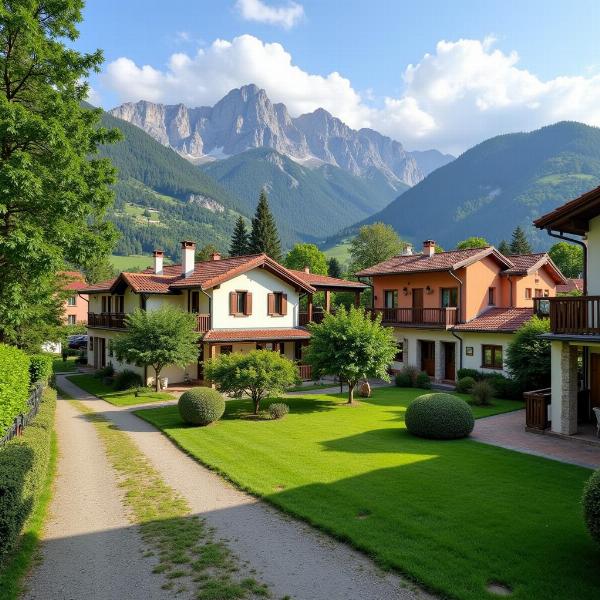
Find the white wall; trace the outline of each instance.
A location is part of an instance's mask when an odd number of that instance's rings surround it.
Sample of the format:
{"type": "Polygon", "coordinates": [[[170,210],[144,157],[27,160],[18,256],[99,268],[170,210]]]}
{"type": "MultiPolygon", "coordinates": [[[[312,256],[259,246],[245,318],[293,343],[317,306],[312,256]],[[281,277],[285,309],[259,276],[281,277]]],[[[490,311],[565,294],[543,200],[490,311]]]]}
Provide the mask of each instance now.
{"type": "Polygon", "coordinates": [[[495,369],[488,369],[482,367],[483,358],[482,353],[482,345],[498,345],[503,347],[503,359],[506,361],[507,350],[514,337],[513,333],[498,333],[488,332],[484,333],[466,332],[461,332],[457,334],[463,339],[463,368],[470,368],[489,373],[498,373],[509,376],[505,363],[503,370],[495,369]],[[466,346],[473,347],[473,356],[466,356],[466,346]]]}
{"type": "Polygon", "coordinates": [[[590,230],[587,235],[588,259],[587,275],[588,295],[600,295],[600,216],[590,219],[590,230]]]}

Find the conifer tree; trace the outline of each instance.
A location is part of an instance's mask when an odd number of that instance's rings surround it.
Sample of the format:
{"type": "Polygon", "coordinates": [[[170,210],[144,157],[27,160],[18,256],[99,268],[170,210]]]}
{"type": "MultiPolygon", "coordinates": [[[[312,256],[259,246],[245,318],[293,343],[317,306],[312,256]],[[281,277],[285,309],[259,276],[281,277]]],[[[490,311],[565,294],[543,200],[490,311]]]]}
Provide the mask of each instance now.
{"type": "Polygon", "coordinates": [[[282,258],[281,244],[274,217],[270,211],[266,191],[263,189],[260,194],[258,205],[252,223],[252,230],[250,236],[249,248],[251,253],[264,253],[280,263],[282,258]]]}
{"type": "Polygon", "coordinates": [[[237,221],[232,237],[229,252],[230,256],[241,256],[249,253],[249,238],[244,219],[240,216],[237,221]]]}
{"type": "Polygon", "coordinates": [[[518,225],[513,232],[510,247],[511,254],[527,254],[532,253],[532,249],[523,229],[518,225]]]}
{"type": "Polygon", "coordinates": [[[338,278],[342,278],[342,269],[340,263],[337,258],[331,257],[328,262],[328,275],[332,277],[338,278]]]}
{"type": "Polygon", "coordinates": [[[498,248],[499,252],[506,256],[507,255],[511,254],[510,244],[505,240],[502,240],[498,246],[498,248]]]}

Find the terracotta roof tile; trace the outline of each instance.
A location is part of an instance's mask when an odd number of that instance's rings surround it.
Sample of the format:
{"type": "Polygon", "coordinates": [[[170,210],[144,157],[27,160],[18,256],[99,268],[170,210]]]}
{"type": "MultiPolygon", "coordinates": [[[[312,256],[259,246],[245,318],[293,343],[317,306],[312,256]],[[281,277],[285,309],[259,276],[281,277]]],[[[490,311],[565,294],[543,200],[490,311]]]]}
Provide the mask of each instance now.
{"type": "Polygon", "coordinates": [[[556,290],[557,293],[569,293],[577,290],[579,291],[583,291],[584,285],[583,279],[577,278],[568,278],[565,284],[557,285],[556,290]]]}
{"type": "Polygon", "coordinates": [[[236,329],[214,329],[207,331],[203,338],[204,341],[217,341],[221,342],[236,341],[273,341],[310,339],[310,334],[307,330],[299,328],[285,328],[281,329],[248,329],[244,330],[236,329]]]}
{"type": "Polygon", "coordinates": [[[289,271],[302,280],[314,287],[335,287],[342,288],[365,289],[369,286],[365,284],[357,281],[353,281],[311,273],[307,273],[304,271],[294,270],[290,269],[289,271]]]}
{"type": "Polygon", "coordinates": [[[506,255],[511,261],[515,267],[503,271],[504,274],[517,274],[524,273],[531,269],[545,258],[549,258],[547,254],[543,252],[541,253],[511,255],[506,255]]]}
{"type": "Polygon", "coordinates": [[[518,329],[533,316],[533,308],[491,308],[484,313],[468,322],[457,325],[454,329],[458,331],[503,332],[513,332],[518,329]]]}
{"type": "Polygon", "coordinates": [[[157,275],[142,273],[129,273],[125,272],[120,275],[136,293],[153,293],[166,294],[170,292],[170,284],[176,280],[176,277],[172,276],[157,275]]]}
{"type": "Polygon", "coordinates": [[[85,279],[84,275],[80,272],[76,271],[63,271],[58,274],[65,279],[65,284],[62,286],[64,290],[71,290],[78,291],[82,286],[86,285],[85,279]]]}
{"type": "Polygon", "coordinates": [[[95,284],[88,285],[83,282],[81,286],[76,290],[80,293],[108,292],[111,288],[114,283],[116,282],[117,278],[112,278],[95,284]]]}

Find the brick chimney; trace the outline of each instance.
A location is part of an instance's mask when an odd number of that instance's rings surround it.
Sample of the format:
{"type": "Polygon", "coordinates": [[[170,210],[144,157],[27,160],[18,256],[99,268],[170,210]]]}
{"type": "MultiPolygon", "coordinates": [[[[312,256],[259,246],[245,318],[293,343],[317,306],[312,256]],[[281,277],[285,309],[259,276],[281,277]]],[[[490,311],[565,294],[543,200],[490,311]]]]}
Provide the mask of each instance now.
{"type": "Polygon", "coordinates": [[[412,244],[407,243],[405,246],[403,252],[402,250],[402,255],[405,256],[409,256],[413,255],[413,249],[412,244]]]}
{"type": "Polygon", "coordinates": [[[308,274],[310,273],[310,268],[308,265],[304,267],[304,272],[308,274]]]}
{"type": "Polygon", "coordinates": [[[181,241],[182,253],[182,271],[185,278],[189,277],[193,273],[195,264],[195,252],[196,244],[191,241],[181,241]]]}
{"type": "Polygon", "coordinates": [[[435,241],[433,240],[425,240],[423,243],[423,254],[426,256],[430,257],[434,255],[435,253],[435,241]]]}
{"type": "Polygon", "coordinates": [[[163,275],[163,266],[164,252],[160,250],[156,250],[153,252],[154,266],[154,270],[155,274],[159,275],[163,275]]]}
{"type": "Polygon", "coordinates": [[[211,259],[212,261],[216,261],[221,260],[221,254],[217,252],[213,252],[211,255],[211,259]]]}

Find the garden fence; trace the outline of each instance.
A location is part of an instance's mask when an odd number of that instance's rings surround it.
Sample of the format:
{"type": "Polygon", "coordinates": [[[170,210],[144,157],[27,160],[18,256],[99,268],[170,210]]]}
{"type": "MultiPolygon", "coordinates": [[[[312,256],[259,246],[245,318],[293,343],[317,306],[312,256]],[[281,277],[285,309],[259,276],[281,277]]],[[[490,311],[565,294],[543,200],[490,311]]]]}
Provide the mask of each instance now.
{"type": "Polygon", "coordinates": [[[41,382],[37,382],[32,388],[27,405],[27,412],[16,416],[13,423],[0,439],[0,448],[13,438],[22,434],[23,430],[34,418],[37,414],[42,400],[42,395],[44,388],[44,384],[41,382]]]}

